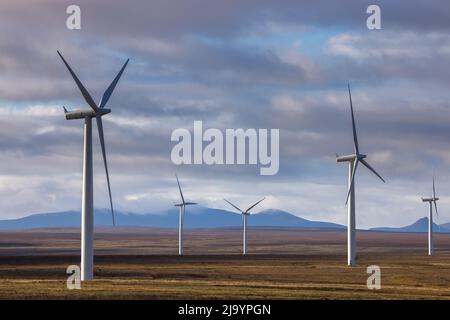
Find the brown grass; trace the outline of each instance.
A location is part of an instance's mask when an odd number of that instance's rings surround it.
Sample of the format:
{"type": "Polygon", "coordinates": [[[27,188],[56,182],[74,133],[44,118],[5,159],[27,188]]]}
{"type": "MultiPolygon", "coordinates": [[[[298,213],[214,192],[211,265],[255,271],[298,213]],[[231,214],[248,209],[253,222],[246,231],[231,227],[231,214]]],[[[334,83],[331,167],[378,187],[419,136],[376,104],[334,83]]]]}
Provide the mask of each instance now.
{"type": "Polygon", "coordinates": [[[69,264],[79,264],[79,233],[75,230],[52,230],[0,232],[0,298],[27,299],[34,298],[65,299],[69,298],[86,299],[228,299],[446,299],[450,299],[450,235],[436,235],[436,256],[426,257],[426,234],[401,234],[358,232],[358,267],[350,268],[346,266],[346,233],[341,231],[271,230],[252,229],[249,233],[249,256],[241,256],[241,230],[190,230],[186,232],[186,256],[177,257],[177,238],[175,230],[137,229],[97,230],[96,235],[95,281],[82,283],[82,290],[67,290],[65,269],[69,264]],[[366,289],[366,267],[373,264],[379,265],[382,270],[382,289],[376,291],[366,289]]]}

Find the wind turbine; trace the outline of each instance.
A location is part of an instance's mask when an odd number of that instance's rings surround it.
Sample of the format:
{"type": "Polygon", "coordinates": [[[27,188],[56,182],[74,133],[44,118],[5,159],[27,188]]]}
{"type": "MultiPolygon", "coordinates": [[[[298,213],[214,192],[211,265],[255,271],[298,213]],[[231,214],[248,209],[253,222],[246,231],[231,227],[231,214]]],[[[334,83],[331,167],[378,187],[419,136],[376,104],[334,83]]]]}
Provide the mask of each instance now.
{"type": "Polygon", "coordinates": [[[355,175],[359,163],[361,163],[384,182],[385,181],[369,164],[365,159],[367,156],[360,153],[357,137],[351,94],[350,88],[350,84],[348,84],[348,89],[352,122],[354,146],[354,154],[343,156],[336,155],[337,162],[349,162],[349,171],[348,192],[346,202],[348,209],[348,222],[347,229],[348,237],[347,241],[348,251],[348,265],[352,266],[356,265],[356,249],[355,226],[355,175]]]}
{"type": "Polygon", "coordinates": [[[175,174],[177,182],[181,198],[181,203],[175,204],[176,207],[179,207],[179,256],[183,255],[184,251],[183,242],[183,235],[184,221],[185,207],[188,205],[197,205],[197,203],[193,202],[186,202],[184,198],[177,174],[176,176],[175,174]]]}
{"type": "Polygon", "coordinates": [[[429,204],[428,234],[428,255],[433,255],[434,248],[433,245],[433,205],[434,203],[435,211],[438,218],[438,213],[436,201],[440,198],[436,197],[435,186],[435,180],[433,175],[433,182],[432,197],[428,198],[422,198],[423,203],[424,202],[428,202],[429,204]]]}
{"type": "Polygon", "coordinates": [[[93,240],[94,218],[93,179],[92,133],[92,118],[96,119],[99,136],[105,169],[113,224],[115,227],[115,221],[111,190],[107,163],[105,145],[102,121],[102,117],[112,111],[104,107],[109,99],[123,72],[129,61],[128,59],[110,85],[104,93],[99,104],[96,104],[89,93],[59,51],[56,51],[69,71],[90,108],[69,111],[63,106],[66,120],[84,119],[84,136],[83,159],[83,176],[82,199],[81,243],[81,281],[93,280],[93,240]]]}
{"type": "Polygon", "coordinates": [[[247,255],[247,239],[246,235],[247,223],[247,216],[250,215],[250,210],[257,206],[260,202],[261,202],[266,198],[263,198],[245,210],[242,210],[238,207],[226,199],[224,199],[225,201],[237,210],[242,214],[243,230],[243,255],[247,255]]]}

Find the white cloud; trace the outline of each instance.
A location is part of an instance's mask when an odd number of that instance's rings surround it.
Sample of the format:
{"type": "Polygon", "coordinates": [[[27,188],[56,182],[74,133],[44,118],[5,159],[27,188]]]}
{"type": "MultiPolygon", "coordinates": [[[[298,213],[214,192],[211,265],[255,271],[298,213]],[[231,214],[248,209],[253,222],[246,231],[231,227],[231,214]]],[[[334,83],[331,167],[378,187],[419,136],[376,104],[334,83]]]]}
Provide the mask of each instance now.
{"type": "Polygon", "coordinates": [[[362,33],[353,32],[341,33],[329,39],[325,47],[325,51],[330,54],[344,56],[350,58],[359,60],[370,59],[397,58],[404,59],[428,59],[437,56],[448,56],[450,45],[450,37],[447,33],[432,32],[420,33],[409,31],[388,31],[384,30],[380,32],[366,32],[362,33]]]}
{"type": "Polygon", "coordinates": [[[58,116],[62,118],[63,114],[61,106],[49,105],[31,105],[24,107],[14,107],[6,105],[2,105],[4,106],[0,106],[0,117],[12,117],[10,116],[19,117],[28,117],[32,118],[36,117],[41,118],[55,117],[58,116]]]}

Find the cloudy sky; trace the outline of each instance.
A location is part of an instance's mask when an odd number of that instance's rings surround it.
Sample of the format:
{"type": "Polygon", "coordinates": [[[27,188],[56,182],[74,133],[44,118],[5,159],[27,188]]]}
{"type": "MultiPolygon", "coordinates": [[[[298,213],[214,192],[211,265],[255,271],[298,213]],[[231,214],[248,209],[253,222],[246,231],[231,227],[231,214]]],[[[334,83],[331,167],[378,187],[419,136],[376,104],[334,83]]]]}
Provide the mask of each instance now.
{"type": "MultiPolygon", "coordinates": [[[[431,177],[435,172],[440,201],[440,222],[450,222],[450,80],[450,4],[446,1],[376,1],[382,11],[382,30],[371,31],[366,28],[366,8],[375,1],[348,0],[344,2],[333,1],[193,0],[117,1],[5,0],[0,3],[0,219],[17,218],[33,213],[79,209],[81,205],[82,121],[65,121],[61,105],[74,109],[87,106],[56,52],[60,49],[93,96],[98,100],[128,56],[131,60],[108,105],[113,111],[104,121],[114,203],[118,210],[151,214],[168,208],[178,197],[173,173],[178,172],[188,198],[206,206],[227,208],[222,198],[227,197],[244,206],[266,195],[262,208],[280,208],[309,219],[346,223],[347,164],[336,164],[335,155],[352,153],[351,125],[346,84],[351,81],[361,151],[368,155],[369,162],[388,180],[385,185],[364,168],[360,168],[357,181],[357,227],[402,226],[427,214],[427,206],[421,203],[420,196],[429,196],[431,189],[431,177]],[[259,176],[259,166],[173,165],[170,158],[172,131],[178,128],[193,129],[194,120],[201,120],[207,128],[280,128],[280,170],[276,176],[259,176]],[[81,30],[68,30],[66,9],[71,3],[81,6],[81,30]]],[[[108,207],[107,190],[97,133],[94,132],[95,207],[108,207]]]]}

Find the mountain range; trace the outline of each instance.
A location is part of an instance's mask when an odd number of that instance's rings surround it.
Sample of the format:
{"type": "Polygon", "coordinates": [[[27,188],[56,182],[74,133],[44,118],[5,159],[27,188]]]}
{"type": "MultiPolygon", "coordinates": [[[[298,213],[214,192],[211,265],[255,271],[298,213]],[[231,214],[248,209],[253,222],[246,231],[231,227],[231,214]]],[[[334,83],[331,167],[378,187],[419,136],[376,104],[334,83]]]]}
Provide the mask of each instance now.
{"type": "MultiPolygon", "coordinates": [[[[49,228],[80,227],[80,211],[67,211],[61,212],[35,214],[22,218],[11,220],[0,220],[0,229],[5,230],[20,229],[43,228],[49,228]]],[[[249,226],[258,227],[289,227],[306,228],[329,229],[343,229],[345,226],[333,223],[307,220],[281,210],[269,209],[251,215],[248,221],[249,226]]],[[[186,211],[185,222],[185,228],[209,228],[232,227],[240,227],[242,222],[240,214],[235,213],[228,211],[197,206],[191,207],[186,211]]],[[[115,217],[117,226],[124,227],[144,227],[167,228],[178,228],[178,209],[171,209],[158,214],[140,214],[115,211],[115,217]]],[[[112,226],[112,221],[110,211],[106,209],[95,209],[95,216],[94,220],[96,226],[112,226]]]]}
{"type": "MultiPolygon", "coordinates": [[[[398,228],[388,227],[380,227],[369,229],[373,231],[394,232],[428,232],[428,219],[429,218],[425,217],[418,220],[412,224],[407,226],[398,228]]],[[[450,233],[450,223],[443,224],[439,225],[435,223],[433,223],[433,232],[442,233],[450,233]]]]}
{"type": "MultiPolygon", "coordinates": [[[[80,227],[81,211],[66,211],[60,212],[34,214],[18,219],[0,220],[0,230],[13,230],[43,228],[59,228],[80,227]]],[[[269,209],[251,215],[248,220],[249,227],[283,228],[290,227],[316,229],[347,229],[344,225],[327,222],[307,220],[285,211],[274,209],[269,209]]],[[[240,214],[225,210],[209,208],[200,206],[191,207],[186,211],[185,228],[226,228],[241,227],[242,220],[240,214]]],[[[157,214],[141,214],[119,211],[115,212],[117,226],[122,227],[178,228],[178,209],[171,209],[157,214]]],[[[422,218],[409,225],[400,228],[384,227],[371,228],[370,231],[389,232],[428,232],[428,218],[422,218]]],[[[112,221],[110,211],[106,209],[95,209],[95,226],[100,227],[112,227],[112,221]]],[[[450,233],[450,223],[440,225],[434,224],[434,231],[450,233]]]]}

